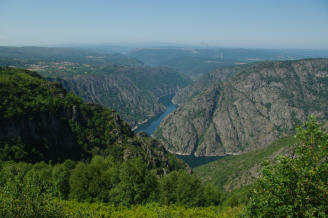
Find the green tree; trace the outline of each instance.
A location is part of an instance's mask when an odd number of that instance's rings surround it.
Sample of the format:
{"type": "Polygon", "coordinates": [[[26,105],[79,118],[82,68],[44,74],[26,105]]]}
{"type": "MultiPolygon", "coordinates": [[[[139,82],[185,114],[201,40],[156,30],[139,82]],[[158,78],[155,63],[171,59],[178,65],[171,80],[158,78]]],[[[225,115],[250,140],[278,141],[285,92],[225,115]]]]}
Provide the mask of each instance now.
{"type": "Polygon", "coordinates": [[[208,184],[204,186],[204,197],[203,206],[209,206],[218,205],[222,203],[223,198],[222,194],[219,190],[219,189],[214,187],[213,185],[209,184],[208,184]]]}
{"type": "Polygon", "coordinates": [[[58,197],[61,199],[68,199],[69,194],[70,190],[69,184],[69,180],[71,173],[75,166],[75,162],[70,160],[67,160],[61,164],[57,164],[53,167],[52,172],[52,178],[53,192],[54,196],[58,197]]]}
{"type": "Polygon", "coordinates": [[[203,187],[200,180],[196,177],[194,175],[190,175],[185,172],[182,172],[178,178],[177,183],[177,187],[176,191],[177,195],[177,204],[189,207],[199,206],[203,206],[205,200],[203,194],[203,187]]]}
{"type": "Polygon", "coordinates": [[[176,191],[177,187],[177,181],[179,174],[179,172],[178,171],[174,171],[172,172],[161,179],[160,188],[160,200],[162,204],[168,205],[176,203],[177,199],[177,195],[176,191]]]}
{"type": "Polygon", "coordinates": [[[188,207],[203,206],[217,205],[222,202],[222,198],[221,194],[218,189],[215,188],[211,185],[203,185],[199,179],[195,175],[191,175],[184,171],[174,171],[169,174],[161,179],[160,184],[160,202],[165,205],[175,204],[188,207]]]}
{"type": "Polygon", "coordinates": [[[135,158],[137,159],[128,160],[123,163],[120,169],[119,182],[113,189],[110,193],[111,197],[111,201],[117,205],[129,206],[133,204],[143,204],[156,199],[156,195],[158,192],[158,180],[154,174],[147,167],[146,163],[140,158],[135,158]]]}
{"type": "Polygon", "coordinates": [[[46,190],[49,186],[51,168],[46,163],[40,163],[33,165],[25,163],[17,163],[9,161],[1,165],[0,184],[0,217],[64,217],[63,210],[58,201],[54,201],[51,195],[46,190]]]}
{"type": "Polygon", "coordinates": [[[105,158],[100,156],[95,156],[90,163],[79,162],[76,166],[72,171],[69,181],[70,187],[70,198],[75,199],[81,201],[85,201],[92,202],[96,201],[109,202],[109,192],[113,185],[113,176],[115,176],[115,167],[113,162],[111,156],[105,158]]]}
{"type": "Polygon", "coordinates": [[[267,161],[263,170],[263,176],[257,181],[251,197],[247,213],[251,217],[326,217],[328,213],[328,136],[327,132],[321,130],[318,124],[314,118],[310,117],[308,121],[302,127],[298,128],[296,137],[300,140],[295,149],[295,154],[277,158],[275,164],[271,164],[267,161]]]}

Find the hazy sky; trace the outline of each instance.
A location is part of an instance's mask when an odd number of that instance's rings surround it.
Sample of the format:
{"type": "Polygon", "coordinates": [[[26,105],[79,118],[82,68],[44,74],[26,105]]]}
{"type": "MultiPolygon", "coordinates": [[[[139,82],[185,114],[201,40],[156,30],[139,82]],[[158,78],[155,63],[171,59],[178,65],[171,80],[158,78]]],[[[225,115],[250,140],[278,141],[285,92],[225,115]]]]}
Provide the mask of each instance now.
{"type": "Polygon", "coordinates": [[[61,43],[149,42],[163,42],[193,44],[207,43],[213,45],[233,47],[276,48],[317,48],[328,49],[328,0],[193,0],[88,0],[0,0],[0,45],[45,45],[61,43]]]}

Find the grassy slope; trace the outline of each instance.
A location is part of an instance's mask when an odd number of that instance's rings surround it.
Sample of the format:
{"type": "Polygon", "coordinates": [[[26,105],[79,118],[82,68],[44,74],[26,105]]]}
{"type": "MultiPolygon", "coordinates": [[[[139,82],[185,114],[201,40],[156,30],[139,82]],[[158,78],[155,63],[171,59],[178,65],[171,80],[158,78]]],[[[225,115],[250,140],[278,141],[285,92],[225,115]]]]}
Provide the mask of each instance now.
{"type": "Polygon", "coordinates": [[[280,154],[287,152],[290,147],[296,142],[296,138],[292,137],[288,137],[279,139],[272,144],[266,148],[258,150],[244,154],[236,156],[228,156],[224,158],[201,166],[194,169],[194,173],[205,182],[211,183],[224,189],[228,191],[233,190],[252,183],[259,174],[261,164],[265,159],[272,158],[280,154]]]}

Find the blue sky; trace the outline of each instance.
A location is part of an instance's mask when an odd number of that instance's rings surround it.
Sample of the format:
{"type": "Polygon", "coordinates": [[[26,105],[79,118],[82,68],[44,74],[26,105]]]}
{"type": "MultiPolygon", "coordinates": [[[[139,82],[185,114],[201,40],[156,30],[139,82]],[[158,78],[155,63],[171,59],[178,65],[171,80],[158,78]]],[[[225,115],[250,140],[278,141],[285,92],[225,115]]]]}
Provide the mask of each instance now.
{"type": "Polygon", "coordinates": [[[328,0],[208,0],[106,0],[0,0],[0,45],[48,45],[66,43],[110,43],[129,42],[133,43],[148,42],[162,42],[192,44],[198,45],[204,43],[211,45],[230,47],[261,48],[301,48],[328,49],[328,0]]]}

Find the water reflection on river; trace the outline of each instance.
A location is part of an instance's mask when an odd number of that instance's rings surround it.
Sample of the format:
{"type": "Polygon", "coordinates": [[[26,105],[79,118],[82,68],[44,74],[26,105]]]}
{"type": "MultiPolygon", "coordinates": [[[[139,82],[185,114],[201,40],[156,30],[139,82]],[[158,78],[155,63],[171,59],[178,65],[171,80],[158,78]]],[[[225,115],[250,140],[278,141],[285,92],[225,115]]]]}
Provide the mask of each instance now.
{"type": "Polygon", "coordinates": [[[135,131],[138,132],[142,132],[142,131],[147,133],[148,135],[152,135],[153,133],[157,128],[160,124],[163,119],[169,114],[174,111],[177,107],[177,105],[175,105],[171,103],[172,104],[167,105],[166,107],[166,111],[158,117],[149,122],[148,122],[144,124],[139,128],[135,131]]]}
{"type": "MultiPolygon", "coordinates": [[[[172,104],[167,105],[166,111],[158,117],[144,124],[139,128],[135,131],[138,132],[145,132],[149,135],[152,135],[153,133],[157,128],[165,117],[172,112],[177,108],[177,105],[175,105],[171,103],[172,104]]],[[[222,156],[220,157],[196,157],[192,155],[175,155],[179,158],[183,160],[192,168],[194,168],[213,161],[223,158],[222,156]]]]}

